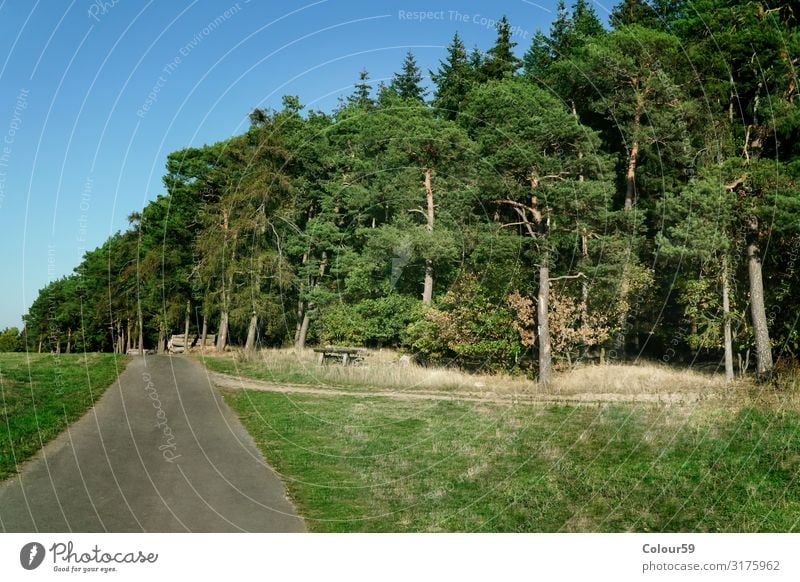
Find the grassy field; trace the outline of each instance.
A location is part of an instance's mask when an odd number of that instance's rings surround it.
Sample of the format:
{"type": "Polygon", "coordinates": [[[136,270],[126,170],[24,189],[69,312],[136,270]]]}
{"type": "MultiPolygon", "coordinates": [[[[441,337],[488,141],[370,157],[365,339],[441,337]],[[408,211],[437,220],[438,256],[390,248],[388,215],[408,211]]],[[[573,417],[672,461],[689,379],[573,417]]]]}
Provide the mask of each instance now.
{"type": "Polygon", "coordinates": [[[67,426],[87,411],[123,369],[128,358],[105,354],[27,354],[5,353],[0,355],[0,480],[16,472],[17,465],[32,455],[67,426]]]}
{"type": "MultiPolygon", "coordinates": [[[[280,472],[294,501],[312,531],[483,531],[487,532],[618,531],[800,531],[800,409],[793,395],[776,396],[740,385],[732,394],[686,403],[603,402],[583,405],[510,403],[404,399],[398,395],[332,395],[276,393],[265,390],[225,390],[224,395],[275,468],[280,472]]],[[[627,384],[619,370],[611,374],[600,368],[577,371],[591,384],[585,391],[626,391],[640,377],[658,377],[671,389],[702,390],[709,380],[698,375],[700,385],[692,385],[682,372],[633,370],[627,384]]],[[[256,364],[236,365],[237,373],[269,379],[271,372],[256,364]]],[[[574,374],[561,379],[564,390],[579,391],[574,374]]],[[[467,374],[461,383],[474,382],[467,374]]],[[[318,372],[315,383],[324,383],[318,372]]]]}
{"type": "MultiPolygon", "coordinates": [[[[410,392],[493,393],[499,396],[541,392],[535,382],[522,376],[469,374],[451,369],[398,364],[398,354],[392,351],[370,352],[362,366],[318,365],[316,354],[310,350],[299,352],[289,349],[279,350],[264,350],[246,358],[240,351],[220,356],[202,356],[201,360],[210,370],[236,377],[245,377],[273,383],[303,385],[324,388],[342,388],[355,392],[373,392],[397,391],[410,392]]],[[[650,394],[674,395],[687,394],[723,394],[729,391],[720,375],[705,374],[691,370],[652,365],[607,365],[603,366],[579,365],[569,372],[558,374],[549,393],[555,395],[586,394],[588,389],[607,398],[612,395],[650,394]]]]}

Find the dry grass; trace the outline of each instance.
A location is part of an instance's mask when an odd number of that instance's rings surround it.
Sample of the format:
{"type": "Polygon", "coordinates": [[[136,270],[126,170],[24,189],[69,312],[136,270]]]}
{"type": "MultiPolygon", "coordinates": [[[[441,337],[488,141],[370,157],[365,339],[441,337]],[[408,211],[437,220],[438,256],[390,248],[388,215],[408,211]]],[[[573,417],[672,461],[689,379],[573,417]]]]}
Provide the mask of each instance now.
{"type": "Polygon", "coordinates": [[[738,399],[742,396],[750,397],[753,393],[752,383],[743,379],[727,385],[722,375],[672,367],[657,363],[643,362],[631,364],[579,365],[557,374],[550,388],[544,390],[534,381],[521,376],[474,374],[450,368],[425,367],[409,362],[401,362],[401,354],[391,350],[369,350],[362,364],[345,367],[334,363],[319,366],[314,350],[266,349],[248,357],[244,352],[230,352],[224,359],[212,358],[211,367],[219,372],[277,383],[375,391],[416,392],[440,392],[486,397],[506,397],[516,395],[570,397],[581,399],[610,401],[641,397],[647,400],[670,402],[693,402],[709,398],[738,399]]]}
{"type": "Polygon", "coordinates": [[[345,366],[333,363],[320,366],[314,351],[288,349],[262,350],[249,357],[242,352],[234,352],[232,356],[242,374],[247,376],[253,365],[262,366],[266,376],[262,375],[261,379],[268,379],[271,375],[277,382],[295,377],[299,380],[304,377],[313,384],[330,386],[375,388],[387,390],[409,391],[488,392],[496,391],[503,394],[528,392],[536,390],[536,384],[526,378],[507,375],[487,375],[471,374],[455,369],[420,366],[411,362],[401,362],[401,354],[392,350],[369,350],[363,362],[359,365],[345,366]]]}
{"type": "Polygon", "coordinates": [[[727,386],[723,374],[711,374],[699,372],[689,369],[679,369],[649,362],[630,364],[580,365],[557,375],[553,383],[553,391],[562,394],[597,393],[620,394],[673,394],[690,393],[719,394],[730,392],[732,387],[738,387],[740,383],[727,386]]]}

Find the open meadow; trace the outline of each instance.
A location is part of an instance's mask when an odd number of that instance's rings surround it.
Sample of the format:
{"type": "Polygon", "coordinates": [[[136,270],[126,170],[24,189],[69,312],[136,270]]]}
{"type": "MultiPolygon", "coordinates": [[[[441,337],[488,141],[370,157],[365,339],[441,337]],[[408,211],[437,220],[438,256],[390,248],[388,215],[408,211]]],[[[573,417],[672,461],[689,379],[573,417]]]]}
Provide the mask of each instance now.
{"type": "Polygon", "coordinates": [[[312,354],[265,350],[253,358],[203,357],[207,368],[226,374],[214,378],[227,400],[285,482],[290,495],[312,531],[478,531],[489,532],[694,531],[717,532],[796,531],[800,526],[800,409],[796,384],[778,390],[741,381],[728,385],[718,376],[651,365],[584,366],[558,374],[547,392],[524,379],[501,376],[481,376],[398,364],[390,354],[377,354],[363,366],[315,365],[312,354]]]}

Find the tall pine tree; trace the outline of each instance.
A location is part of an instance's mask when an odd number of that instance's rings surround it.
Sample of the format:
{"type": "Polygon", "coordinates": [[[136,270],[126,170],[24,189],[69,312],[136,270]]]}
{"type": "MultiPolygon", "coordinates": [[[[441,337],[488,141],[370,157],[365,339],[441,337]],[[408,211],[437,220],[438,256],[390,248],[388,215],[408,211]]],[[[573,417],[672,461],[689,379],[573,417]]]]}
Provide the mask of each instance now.
{"type": "Polygon", "coordinates": [[[495,44],[488,52],[485,59],[481,65],[481,77],[485,80],[500,80],[508,76],[513,76],[520,67],[521,63],[520,59],[514,54],[513,50],[517,43],[511,40],[512,33],[510,24],[506,16],[503,16],[497,24],[497,38],[495,44]]]}
{"type": "Polygon", "coordinates": [[[401,98],[422,102],[427,94],[427,90],[422,85],[423,77],[412,52],[407,52],[400,72],[394,75],[389,87],[393,91],[401,98]]]}

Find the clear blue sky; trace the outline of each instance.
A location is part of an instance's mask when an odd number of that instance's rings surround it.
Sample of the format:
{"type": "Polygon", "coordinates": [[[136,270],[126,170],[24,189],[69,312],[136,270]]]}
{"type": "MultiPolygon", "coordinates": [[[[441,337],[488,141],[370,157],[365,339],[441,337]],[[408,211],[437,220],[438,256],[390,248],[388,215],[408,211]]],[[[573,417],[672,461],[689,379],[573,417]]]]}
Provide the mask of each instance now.
{"type": "MultiPolygon", "coordinates": [[[[0,327],[21,324],[21,316],[47,281],[73,272],[85,251],[97,247],[112,233],[127,227],[126,217],[163,191],[161,180],[166,154],[177,149],[218,141],[246,129],[248,113],[255,107],[279,107],[282,94],[295,94],[310,108],[331,111],[340,96],[349,94],[360,70],[365,67],[377,83],[398,69],[406,51],[413,50],[423,71],[435,69],[456,30],[468,45],[487,49],[496,37],[490,21],[507,13],[515,30],[519,54],[526,50],[536,29],[547,29],[555,14],[555,0],[441,1],[302,1],[214,0],[191,1],[77,0],[0,0],[0,271],[0,327]],[[432,11],[431,19],[419,20],[413,12],[432,11]]],[[[605,20],[609,4],[595,4],[598,14],[605,20]]]]}

